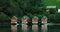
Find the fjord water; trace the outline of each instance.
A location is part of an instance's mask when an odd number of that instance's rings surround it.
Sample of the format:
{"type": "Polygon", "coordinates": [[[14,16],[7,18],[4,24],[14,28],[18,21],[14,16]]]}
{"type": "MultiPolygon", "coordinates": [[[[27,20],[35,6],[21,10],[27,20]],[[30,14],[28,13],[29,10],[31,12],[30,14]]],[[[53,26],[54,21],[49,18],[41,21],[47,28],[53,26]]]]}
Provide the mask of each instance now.
{"type": "MultiPolygon", "coordinates": [[[[48,26],[44,25],[46,26],[42,25],[41,26],[35,25],[30,26],[23,24],[25,25],[19,25],[16,27],[14,28],[18,28],[14,30],[11,30],[11,26],[5,26],[0,26],[0,32],[13,32],[11,31],[17,32],[60,32],[60,25],[46,25],[48,26]],[[15,30],[16,30],[17,31],[15,31],[15,30]]],[[[14,26],[12,24],[12,26],[13,28],[14,26]]]]}

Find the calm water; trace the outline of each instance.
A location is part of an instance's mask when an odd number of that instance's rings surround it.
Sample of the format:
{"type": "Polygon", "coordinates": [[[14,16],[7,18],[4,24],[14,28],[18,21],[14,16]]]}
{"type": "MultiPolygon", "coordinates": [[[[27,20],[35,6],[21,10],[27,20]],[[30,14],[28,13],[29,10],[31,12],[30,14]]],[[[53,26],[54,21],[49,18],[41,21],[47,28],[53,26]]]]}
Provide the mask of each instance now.
{"type": "Polygon", "coordinates": [[[8,26],[4,25],[6,26],[0,26],[0,32],[60,32],[60,25],[40,25],[42,26],[34,25],[30,26],[23,24],[21,25],[17,25],[19,26],[14,25],[8,26]]]}

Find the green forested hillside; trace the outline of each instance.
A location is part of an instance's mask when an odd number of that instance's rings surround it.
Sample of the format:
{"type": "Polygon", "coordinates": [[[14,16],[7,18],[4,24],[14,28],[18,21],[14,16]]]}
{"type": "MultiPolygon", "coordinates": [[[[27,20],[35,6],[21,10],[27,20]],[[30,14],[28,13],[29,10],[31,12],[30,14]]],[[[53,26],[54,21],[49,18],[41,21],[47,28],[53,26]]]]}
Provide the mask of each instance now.
{"type": "Polygon", "coordinates": [[[59,22],[59,20],[60,18],[59,17],[60,16],[60,13],[57,13],[57,11],[56,12],[52,11],[54,14],[50,14],[50,13],[46,12],[45,8],[46,6],[50,6],[50,5],[53,6],[54,5],[54,6],[57,6],[59,8],[60,7],[60,0],[0,0],[0,19],[1,21],[4,20],[4,19],[6,20],[6,19],[9,19],[9,17],[15,16],[14,15],[17,16],[20,19],[22,16],[26,15],[29,16],[31,19],[33,16],[38,16],[40,19],[42,16],[44,16],[44,15],[47,16],[50,19],[49,21],[51,21],[52,22],[53,21],[53,22],[56,21],[56,22],[59,22]],[[2,16],[3,18],[1,19],[2,16]],[[7,18],[5,19],[5,18],[7,18]],[[4,18],[4,19],[3,19],[4,18]]]}
{"type": "Polygon", "coordinates": [[[49,5],[54,6],[60,7],[60,0],[43,0],[43,3],[47,6],[51,6],[49,5]]]}

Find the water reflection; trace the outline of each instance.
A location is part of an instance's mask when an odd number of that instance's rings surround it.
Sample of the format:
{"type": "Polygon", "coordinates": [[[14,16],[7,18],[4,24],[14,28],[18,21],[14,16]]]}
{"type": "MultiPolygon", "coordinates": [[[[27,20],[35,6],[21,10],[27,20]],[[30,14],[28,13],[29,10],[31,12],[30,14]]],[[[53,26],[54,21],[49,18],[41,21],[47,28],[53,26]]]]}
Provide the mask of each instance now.
{"type": "Polygon", "coordinates": [[[32,28],[33,32],[37,32],[38,30],[38,25],[32,25],[32,28]]]}
{"type": "Polygon", "coordinates": [[[47,32],[47,25],[45,24],[46,25],[41,25],[41,28],[42,32],[47,32]]]}
{"type": "Polygon", "coordinates": [[[0,32],[11,32],[10,27],[6,26],[0,26],[0,32]]]}
{"type": "Polygon", "coordinates": [[[48,25],[48,31],[46,32],[60,32],[60,25],[48,25]]]}
{"type": "Polygon", "coordinates": [[[47,25],[40,25],[42,26],[35,25],[29,26],[25,24],[22,24],[22,32],[47,32],[47,25]]]}
{"type": "Polygon", "coordinates": [[[28,24],[27,31],[28,32],[32,32],[32,26],[29,26],[28,24]]]}
{"type": "Polygon", "coordinates": [[[11,25],[11,31],[13,32],[17,32],[17,25],[11,25]]]}
{"type": "Polygon", "coordinates": [[[27,32],[27,25],[26,24],[22,24],[22,30],[23,32],[27,32]]]}
{"type": "Polygon", "coordinates": [[[7,27],[1,27],[0,25],[0,32],[59,32],[60,30],[60,25],[48,25],[48,28],[47,25],[40,25],[42,26],[34,25],[30,25],[32,26],[27,25],[23,24],[25,25],[22,25],[22,28],[19,24],[18,28],[16,25],[11,25],[11,31],[10,28],[6,26],[7,27]]]}

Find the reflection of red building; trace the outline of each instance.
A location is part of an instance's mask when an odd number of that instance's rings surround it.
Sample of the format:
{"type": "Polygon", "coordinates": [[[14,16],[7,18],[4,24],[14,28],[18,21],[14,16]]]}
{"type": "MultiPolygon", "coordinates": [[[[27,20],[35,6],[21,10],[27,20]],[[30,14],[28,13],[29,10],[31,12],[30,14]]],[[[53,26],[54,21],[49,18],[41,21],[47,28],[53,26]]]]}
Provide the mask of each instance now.
{"type": "Polygon", "coordinates": [[[35,32],[37,32],[38,28],[38,25],[32,25],[32,30],[35,32]]]}
{"type": "Polygon", "coordinates": [[[42,32],[47,32],[47,25],[43,25],[41,26],[42,32]]]}
{"type": "Polygon", "coordinates": [[[15,25],[11,25],[11,30],[12,32],[16,32],[17,28],[17,26],[15,25]]]}
{"type": "Polygon", "coordinates": [[[22,30],[25,31],[27,30],[27,25],[23,24],[22,25],[22,30]]]}

